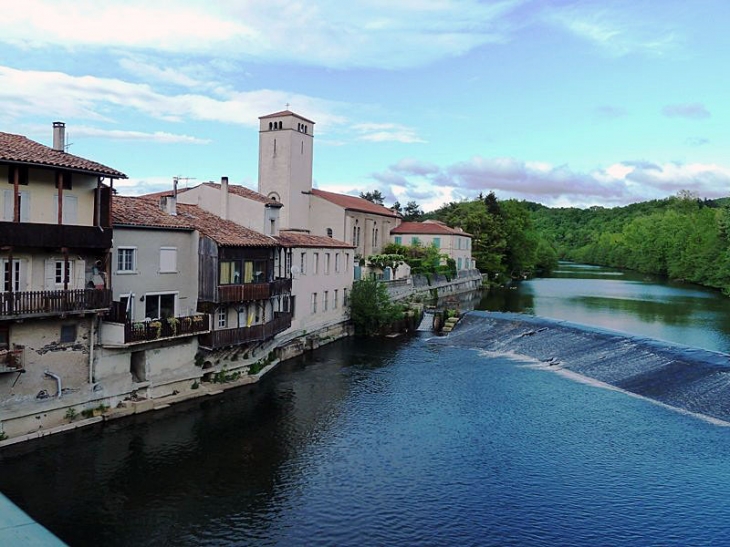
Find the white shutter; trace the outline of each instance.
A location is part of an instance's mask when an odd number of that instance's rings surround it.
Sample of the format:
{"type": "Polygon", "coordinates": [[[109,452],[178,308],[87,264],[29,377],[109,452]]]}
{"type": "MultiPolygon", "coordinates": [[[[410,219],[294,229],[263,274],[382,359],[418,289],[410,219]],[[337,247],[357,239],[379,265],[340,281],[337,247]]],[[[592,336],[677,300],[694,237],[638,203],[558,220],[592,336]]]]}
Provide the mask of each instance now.
{"type": "Polygon", "coordinates": [[[79,259],[74,261],[73,266],[73,272],[72,270],[73,279],[72,281],[74,289],[82,289],[86,288],[86,283],[85,260],[79,259]]]}
{"type": "Polygon", "coordinates": [[[20,213],[20,220],[23,222],[30,222],[30,193],[27,191],[20,191],[19,193],[21,202],[20,213]]]}
{"type": "Polygon", "coordinates": [[[13,190],[3,190],[3,220],[13,222],[13,214],[14,210],[13,205],[13,197],[14,193],[13,190]]]}
{"type": "Polygon", "coordinates": [[[56,259],[46,259],[45,262],[44,287],[45,290],[56,290],[55,275],[55,267],[56,259]]]}

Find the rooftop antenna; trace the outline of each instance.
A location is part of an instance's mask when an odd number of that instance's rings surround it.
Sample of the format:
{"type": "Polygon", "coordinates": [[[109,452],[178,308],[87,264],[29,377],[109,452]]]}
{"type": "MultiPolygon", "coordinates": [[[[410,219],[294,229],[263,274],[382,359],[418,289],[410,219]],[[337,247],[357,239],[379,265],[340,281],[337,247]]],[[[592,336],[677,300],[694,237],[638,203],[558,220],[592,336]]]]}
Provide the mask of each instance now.
{"type": "Polygon", "coordinates": [[[191,180],[197,180],[197,178],[196,177],[192,177],[174,176],[173,179],[176,188],[179,181],[185,181],[185,189],[188,189],[188,181],[191,180]]]}

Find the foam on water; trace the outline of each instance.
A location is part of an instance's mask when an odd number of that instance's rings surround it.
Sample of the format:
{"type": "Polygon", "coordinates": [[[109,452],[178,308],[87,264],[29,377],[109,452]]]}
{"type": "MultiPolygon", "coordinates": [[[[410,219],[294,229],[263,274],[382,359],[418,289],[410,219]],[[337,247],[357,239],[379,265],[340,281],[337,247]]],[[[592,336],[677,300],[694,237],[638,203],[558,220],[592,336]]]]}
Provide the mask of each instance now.
{"type": "Polygon", "coordinates": [[[486,357],[501,357],[522,362],[531,368],[550,371],[582,383],[623,392],[696,417],[717,425],[730,426],[730,355],[615,332],[571,323],[564,321],[507,313],[471,312],[461,320],[458,327],[448,338],[436,341],[447,345],[473,347],[486,357]]]}

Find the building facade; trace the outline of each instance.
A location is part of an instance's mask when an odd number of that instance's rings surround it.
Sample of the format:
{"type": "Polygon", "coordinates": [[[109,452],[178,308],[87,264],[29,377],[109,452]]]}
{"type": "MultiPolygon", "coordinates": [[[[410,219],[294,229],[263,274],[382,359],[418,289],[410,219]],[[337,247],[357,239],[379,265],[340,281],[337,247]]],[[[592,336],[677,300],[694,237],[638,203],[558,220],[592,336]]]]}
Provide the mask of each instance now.
{"type": "Polygon", "coordinates": [[[389,231],[393,243],[409,246],[413,245],[434,246],[450,258],[454,260],[457,270],[469,270],[475,268],[475,262],[471,255],[472,243],[472,236],[459,228],[451,228],[441,221],[428,220],[423,222],[404,222],[389,231]]]}

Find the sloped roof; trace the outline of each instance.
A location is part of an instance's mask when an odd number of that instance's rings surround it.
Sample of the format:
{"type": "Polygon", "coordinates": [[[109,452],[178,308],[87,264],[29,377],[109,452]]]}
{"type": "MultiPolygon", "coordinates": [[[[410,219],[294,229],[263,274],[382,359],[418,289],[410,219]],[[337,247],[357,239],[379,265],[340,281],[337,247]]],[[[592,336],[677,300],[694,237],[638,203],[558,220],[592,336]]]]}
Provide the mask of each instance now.
{"type": "Polygon", "coordinates": [[[428,220],[423,222],[403,222],[398,226],[390,230],[390,234],[412,234],[435,235],[455,235],[468,237],[472,237],[472,235],[461,230],[449,227],[443,222],[432,220],[428,220]]]}
{"type": "Polygon", "coordinates": [[[331,192],[318,189],[312,189],[312,195],[319,197],[328,201],[345,209],[391,217],[397,217],[400,215],[392,210],[359,197],[331,192]]]}
{"type": "Polygon", "coordinates": [[[332,248],[354,248],[352,244],[325,236],[314,235],[293,231],[281,231],[277,238],[282,246],[291,248],[296,247],[309,247],[332,248]]]}
{"type": "Polygon", "coordinates": [[[176,207],[177,215],[171,215],[161,210],[158,199],[143,197],[130,197],[114,196],[113,201],[113,215],[115,227],[144,227],[198,230],[202,235],[211,239],[221,246],[236,247],[267,247],[276,246],[278,242],[273,238],[219,217],[197,206],[177,203],[176,207]]]}
{"type": "Polygon", "coordinates": [[[102,164],[62,151],[56,150],[20,135],[0,132],[0,162],[4,162],[45,167],[54,167],[113,178],[128,178],[125,174],[102,164]]]}
{"type": "MultiPolygon", "coordinates": [[[[230,193],[244,198],[263,203],[269,206],[282,207],[282,203],[268,197],[244,186],[229,184],[228,188],[230,193]]],[[[220,190],[221,183],[207,182],[203,185],[220,190]]]]}
{"type": "Polygon", "coordinates": [[[274,113],[266,115],[260,116],[259,119],[264,119],[276,117],[289,116],[294,116],[310,123],[314,124],[317,123],[304,117],[289,110],[285,110],[274,113]]]}

